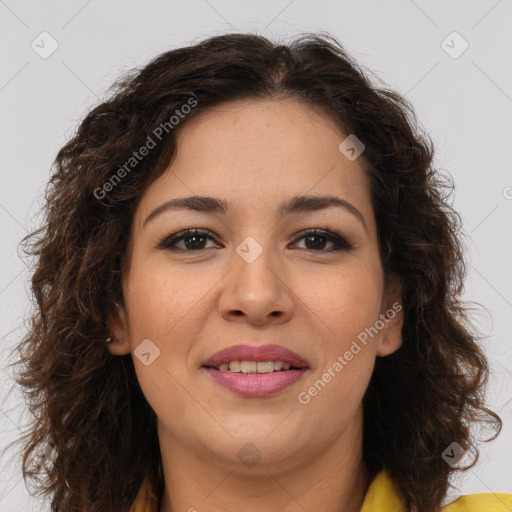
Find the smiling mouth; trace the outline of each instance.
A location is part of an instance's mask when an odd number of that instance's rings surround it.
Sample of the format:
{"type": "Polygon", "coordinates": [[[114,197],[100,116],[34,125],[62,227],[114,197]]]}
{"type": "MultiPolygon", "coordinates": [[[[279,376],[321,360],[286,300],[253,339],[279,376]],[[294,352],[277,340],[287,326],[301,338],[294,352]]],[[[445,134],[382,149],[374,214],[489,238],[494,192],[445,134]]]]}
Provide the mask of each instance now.
{"type": "Polygon", "coordinates": [[[276,361],[231,361],[227,363],[221,363],[217,366],[211,366],[203,365],[203,368],[217,384],[233,393],[250,398],[262,398],[275,395],[285,390],[303,378],[309,367],[293,367],[290,362],[276,361]]]}

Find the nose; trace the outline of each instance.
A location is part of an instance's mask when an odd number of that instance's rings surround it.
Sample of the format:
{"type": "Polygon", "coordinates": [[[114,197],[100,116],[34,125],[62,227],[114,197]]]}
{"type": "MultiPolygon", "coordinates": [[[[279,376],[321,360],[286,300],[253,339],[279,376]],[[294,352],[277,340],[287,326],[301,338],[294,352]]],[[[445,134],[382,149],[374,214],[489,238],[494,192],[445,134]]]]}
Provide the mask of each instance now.
{"type": "Polygon", "coordinates": [[[251,262],[246,261],[235,252],[233,256],[233,267],[224,280],[224,288],[220,296],[218,305],[220,314],[226,321],[246,323],[257,326],[268,324],[278,325],[289,321],[293,315],[294,305],[294,295],[290,285],[290,280],[287,276],[283,266],[278,263],[272,256],[269,250],[263,250],[260,256],[251,262]]]}

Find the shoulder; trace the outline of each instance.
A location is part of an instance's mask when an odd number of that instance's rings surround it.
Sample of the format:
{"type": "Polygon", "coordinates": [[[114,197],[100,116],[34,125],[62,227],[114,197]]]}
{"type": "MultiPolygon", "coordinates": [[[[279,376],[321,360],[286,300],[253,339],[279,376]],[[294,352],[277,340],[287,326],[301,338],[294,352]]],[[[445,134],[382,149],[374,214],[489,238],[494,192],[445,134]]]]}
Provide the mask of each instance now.
{"type": "MultiPolygon", "coordinates": [[[[364,502],[360,512],[405,512],[405,508],[401,500],[397,489],[388,471],[384,470],[377,474],[371,483],[365,496],[364,502]]],[[[473,494],[460,497],[442,508],[442,512],[512,512],[512,494],[504,493],[485,493],[481,494],[473,494]]]]}
{"type": "Polygon", "coordinates": [[[478,494],[474,494],[462,496],[444,507],[441,511],[446,512],[512,512],[512,494],[504,493],[480,493],[478,494]]]}

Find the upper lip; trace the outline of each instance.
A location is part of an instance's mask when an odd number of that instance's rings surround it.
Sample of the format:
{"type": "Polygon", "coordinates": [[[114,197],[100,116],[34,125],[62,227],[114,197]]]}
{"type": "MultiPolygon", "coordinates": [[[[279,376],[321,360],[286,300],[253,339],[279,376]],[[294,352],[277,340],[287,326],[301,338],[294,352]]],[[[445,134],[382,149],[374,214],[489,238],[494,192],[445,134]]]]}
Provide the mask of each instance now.
{"type": "Polygon", "coordinates": [[[217,352],[204,362],[202,366],[218,366],[223,363],[228,363],[231,361],[254,361],[261,362],[277,360],[290,363],[293,366],[298,368],[309,367],[308,362],[298,354],[282,346],[274,344],[252,345],[239,344],[221,350],[217,352]]]}

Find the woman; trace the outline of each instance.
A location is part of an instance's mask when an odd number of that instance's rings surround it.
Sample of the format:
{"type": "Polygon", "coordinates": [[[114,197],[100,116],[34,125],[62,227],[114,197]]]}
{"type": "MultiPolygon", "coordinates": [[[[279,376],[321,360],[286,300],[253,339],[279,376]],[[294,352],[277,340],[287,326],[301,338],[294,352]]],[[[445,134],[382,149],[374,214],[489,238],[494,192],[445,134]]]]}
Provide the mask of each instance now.
{"type": "MultiPolygon", "coordinates": [[[[39,308],[22,346],[20,380],[37,421],[27,435],[23,472],[52,497],[53,510],[162,512],[195,511],[437,511],[445,504],[450,475],[477,457],[469,425],[491,418],[500,429],[501,419],[481,402],[489,368],[459,298],[465,273],[458,218],[445,199],[446,185],[432,167],[433,147],[429,137],[416,131],[413,107],[396,93],[375,87],[337,41],[327,35],[305,36],[285,47],[255,35],[229,34],[166,53],[116,83],[115,94],[87,115],[74,137],[59,151],[47,195],[46,224],[25,241],[38,263],[31,282],[39,308]],[[41,449],[44,461],[32,455],[41,449]]],[[[490,494],[462,497],[442,510],[511,510],[512,494],[490,494]]]]}

